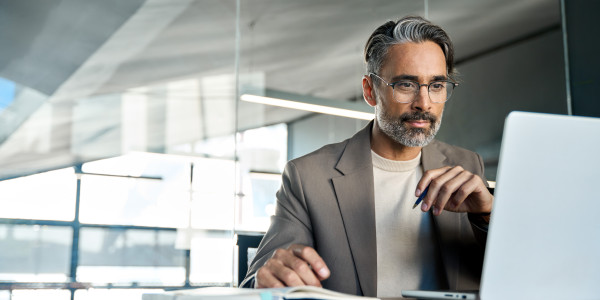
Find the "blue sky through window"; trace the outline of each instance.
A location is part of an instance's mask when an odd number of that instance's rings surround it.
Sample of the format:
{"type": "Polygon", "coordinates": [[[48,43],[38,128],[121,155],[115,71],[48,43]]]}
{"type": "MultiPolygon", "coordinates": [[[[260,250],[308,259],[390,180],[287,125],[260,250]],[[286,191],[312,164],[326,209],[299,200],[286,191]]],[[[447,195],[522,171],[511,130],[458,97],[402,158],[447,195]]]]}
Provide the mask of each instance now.
{"type": "Polygon", "coordinates": [[[14,99],[15,95],[15,83],[6,79],[0,77],[0,112],[2,111],[12,103],[14,99]]]}

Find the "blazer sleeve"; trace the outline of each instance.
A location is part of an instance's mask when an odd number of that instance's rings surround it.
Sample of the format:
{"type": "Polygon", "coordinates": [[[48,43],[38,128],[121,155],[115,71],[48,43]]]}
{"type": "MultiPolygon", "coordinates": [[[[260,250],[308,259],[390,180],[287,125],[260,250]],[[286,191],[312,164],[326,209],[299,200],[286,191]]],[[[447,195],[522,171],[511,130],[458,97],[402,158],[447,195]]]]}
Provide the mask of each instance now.
{"type": "Polygon", "coordinates": [[[277,200],[275,215],[271,218],[271,225],[262,240],[255,256],[243,282],[239,285],[240,287],[251,288],[255,286],[255,274],[259,268],[263,266],[272,255],[275,250],[281,248],[286,248],[293,244],[299,244],[314,247],[314,242],[309,212],[305,200],[302,185],[301,177],[296,166],[293,161],[287,163],[282,176],[282,185],[276,194],[277,200]]]}
{"type": "MultiPolygon", "coordinates": [[[[474,236],[478,243],[484,247],[485,247],[487,238],[488,227],[489,223],[482,217],[482,214],[469,213],[468,218],[472,228],[474,236]]],[[[482,159],[480,155],[476,154],[479,166],[478,170],[477,175],[481,177],[481,178],[487,188],[488,184],[484,174],[484,164],[482,159]]]]}

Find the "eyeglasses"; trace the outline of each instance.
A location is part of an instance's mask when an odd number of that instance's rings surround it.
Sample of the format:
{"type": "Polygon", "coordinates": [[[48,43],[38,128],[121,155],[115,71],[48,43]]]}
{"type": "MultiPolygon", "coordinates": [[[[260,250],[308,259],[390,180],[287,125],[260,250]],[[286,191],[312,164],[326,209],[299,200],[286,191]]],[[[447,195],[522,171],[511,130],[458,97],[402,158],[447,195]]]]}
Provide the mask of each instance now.
{"type": "Polygon", "coordinates": [[[395,82],[389,83],[375,73],[371,73],[368,75],[375,76],[393,89],[393,100],[400,103],[411,103],[415,101],[422,86],[426,86],[428,91],[429,99],[434,103],[444,103],[450,98],[454,89],[459,84],[448,80],[442,80],[430,82],[429,84],[420,84],[417,82],[409,80],[402,80],[395,82]]]}

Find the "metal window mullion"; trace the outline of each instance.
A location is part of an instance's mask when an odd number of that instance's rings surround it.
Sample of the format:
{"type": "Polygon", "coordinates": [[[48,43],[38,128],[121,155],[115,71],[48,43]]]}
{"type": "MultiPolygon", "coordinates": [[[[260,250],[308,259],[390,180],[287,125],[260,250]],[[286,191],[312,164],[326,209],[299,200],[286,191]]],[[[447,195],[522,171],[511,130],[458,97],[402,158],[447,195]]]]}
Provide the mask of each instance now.
{"type": "MultiPolygon", "coordinates": [[[[81,225],[79,220],[81,185],[81,178],[79,175],[77,178],[76,192],[75,215],[72,224],[73,235],[71,253],[71,262],[69,275],[70,279],[70,282],[77,282],[76,272],[77,272],[79,252],[79,243],[80,231],[81,225]]],[[[77,164],[79,165],[74,166],[75,171],[80,173],[82,164],[77,164]]],[[[71,295],[71,300],[74,300],[75,289],[70,289],[71,295]]]]}
{"type": "MultiPolygon", "coordinates": [[[[191,228],[192,226],[192,215],[194,187],[193,188],[194,178],[194,168],[195,166],[193,162],[190,165],[190,171],[189,192],[189,196],[190,202],[189,200],[188,223],[188,227],[191,228]]],[[[191,287],[190,275],[191,276],[191,244],[189,248],[184,250],[184,264],[185,274],[184,287],[191,287]]]]}
{"type": "Polygon", "coordinates": [[[185,261],[185,278],[184,287],[191,287],[190,277],[191,269],[191,251],[190,249],[186,249],[185,251],[184,249],[185,261]]]}

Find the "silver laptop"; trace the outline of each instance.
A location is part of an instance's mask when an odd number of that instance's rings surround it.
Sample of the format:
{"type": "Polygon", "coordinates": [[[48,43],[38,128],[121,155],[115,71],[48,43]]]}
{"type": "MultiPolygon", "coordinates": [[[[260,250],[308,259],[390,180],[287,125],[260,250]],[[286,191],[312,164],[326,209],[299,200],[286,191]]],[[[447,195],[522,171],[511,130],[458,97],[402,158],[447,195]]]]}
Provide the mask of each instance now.
{"type": "Polygon", "coordinates": [[[600,299],[600,118],[594,118],[519,112],[512,112],[507,118],[505,124],[495,191],[495,201],[489,230],[480,289],[480,293],[469,293],[430,291],[401,291],[404,297],[427,299],[481,299],[485,300],[510,299],[600,299]]]}

